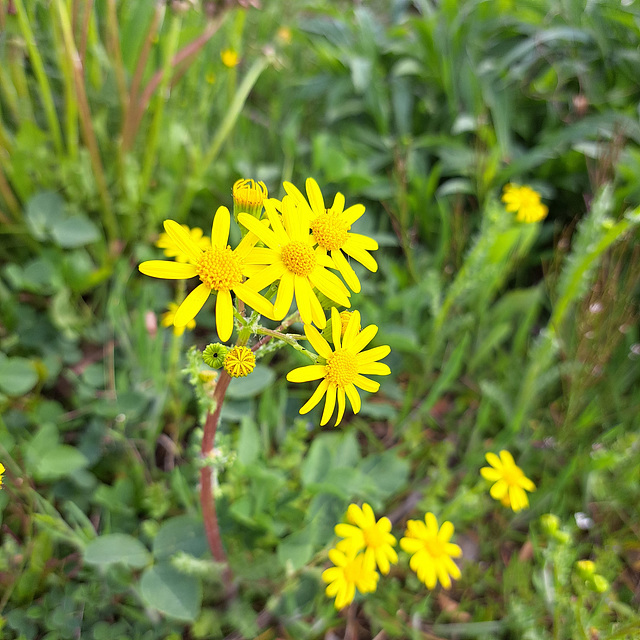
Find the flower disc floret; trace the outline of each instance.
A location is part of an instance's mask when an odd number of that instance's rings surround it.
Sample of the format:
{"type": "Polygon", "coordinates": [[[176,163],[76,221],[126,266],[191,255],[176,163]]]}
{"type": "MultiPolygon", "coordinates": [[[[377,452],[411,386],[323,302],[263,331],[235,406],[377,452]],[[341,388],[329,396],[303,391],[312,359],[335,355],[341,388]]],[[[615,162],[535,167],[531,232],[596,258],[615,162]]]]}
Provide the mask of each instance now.
{"type": "Polygon", "coordinates": [[[222,248],[214,247],[210,250],[206,251],[196,266],[196,270],[201,282],[212,290],[221,291],[229,291],[242,281],[242,264],[240,260],[234,253],[229,246],[222,248]]]}
{"type": "Polygon", "coordinates": [[[224,364],[224,368],[230,376],[235,378],[240,377],[244,377],[250,374],[253,370],[255,366],[255,356],[252,350],[245,346],[237,346],[230,349],[225,358],[224,364]]]}
{"type": "Polygon", "coordinates": [[[339,388],[344,388],[348,385],[352,384],[358,375],[358,366],[356,356],[345,349],[340,349],[331,354],[326,363],[326,368],[325,379],[339,388]]]}
{"type": "Polygon", "coordinates": [[[313,235],[319,246],[329,251],[341,249],[348,239],[348,233],[350,226],[344,218],[329,211],[325,215],[319,216],[311,221],[310,228],[313,235]]]}
{"type": "Polygon", "coordinates": [[[308,244],[298,241],[294,241],[282,247],[281,259],[287,269],[292,272],[297,276],[306,277],[313,271],[317,263],[316,257],[312,247],[308,244]]]}

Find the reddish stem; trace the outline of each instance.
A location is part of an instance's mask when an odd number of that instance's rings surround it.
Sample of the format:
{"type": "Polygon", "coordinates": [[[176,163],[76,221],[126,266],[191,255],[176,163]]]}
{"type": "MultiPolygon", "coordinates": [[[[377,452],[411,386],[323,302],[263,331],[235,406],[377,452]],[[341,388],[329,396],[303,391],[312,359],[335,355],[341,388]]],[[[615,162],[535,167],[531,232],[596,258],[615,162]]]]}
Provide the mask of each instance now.
{"type": "MultiPolygon", "coordinates": [[[[200,471],[200,500],[205,530],[210,549],[214,558],[218,562],[227,563],[227,558],[222,544],[215,507],[215,502],[212,490],[212,470],[208,463],[200,471]]],[[[214,394],[216,405],[214,412],[208,412],[205,423],[201,451],[203,459],[206,461],[213,448],[217,428],[225,395],[231,379],[226,370],[222,370],[214,394]]]]}

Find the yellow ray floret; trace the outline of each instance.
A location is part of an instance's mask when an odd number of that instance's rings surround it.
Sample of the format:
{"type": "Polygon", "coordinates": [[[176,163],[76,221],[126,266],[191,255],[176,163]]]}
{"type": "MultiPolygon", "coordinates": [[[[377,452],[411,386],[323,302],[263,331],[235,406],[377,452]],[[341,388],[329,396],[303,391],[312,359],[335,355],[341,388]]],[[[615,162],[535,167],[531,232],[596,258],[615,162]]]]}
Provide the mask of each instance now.
{"type": "Polygon", "coordinates": [[[410,568],[417,573],[418,578],[430,589],[434,589],[438,581],[448,590],[451,586],[451,578],[460,579],[461,571],[452,559],[463,555],[460,546],[449,542],[454,532],[454,525],[446,520],[439,529],[435,514],[427,512],[424,521],[414,520],[408,520],[405,535],[400,541],[401,548],[408,553],[413,554],[410,560],[410,568]]]}
{"type": "Polygon", "coordinates": [[[350,504],[347,511],[347,519],[350,524],[339,524],[335,526],[335,534],[343,538],[335,547],[344,551],[353,550],[357,552],[364,550],[364,560],[369,566],[378,567],[381,573],[385,575],[389,573],[390,565],[398,562],[397,552],[392,548],[397,544],[396,538],[391,533],[391,521],[386,517],[382,517],[376,522],[375,515],[370,505],[364,502],[361,509],[357,504],[350,504]]]}
{"type": "Polygon", "coordinates": [[[511,453],[505,450],[500,450],[499,455],[489,452],[485,457],[491,467],[483,467],[480,471],[482,477],[494,483],[490,490],[490,495],[495,499],[501,501],[504,506],[513,508],[514,513],[529,507],[529,501],[525,491],[532,492],[536,489],[535,484],[525,476],[523,471],[516,465],[511,453]]]}
{"type": "Polygon", "coordinates": [[[179,305],[174,302],[168,302],[168,310],[162,315],[161,324],[164,327],[168,327],[173,326],[174,335],[179,336],[183,334],[185,330],[193,330],[196,325],[195,319],[190,320],[185,326],[178,327],[174,325],[174,321],[176,313],[179,307],[179,305]]]}
{"type": "Polygon", "coordinates": [[[516,218],[519,222],[532,223],[542,220],[548,215],[548,207],[542,204],[540,194],[528,186],[520,186],[510,183],[504,187],[502,199],[506,206],[506,211],[516,213],[516,218]]]}
{"type": "Polygon", "coordinates": [[[356,587],[362,594],[376,591],[379,575],[365,560],[364,554],[359,554],[352,550],[344,551],[334,548],[329,551],[329,557],[335,566],[325,570],[322,575],[323,582],[328,583],[325,592],[328,597],[335,597],[334,606],[339,610],[351,603],[355,597],[356,587]]]}
{"type": "Polygon", "coordinates": [[[308,178],[306,182],[307,200],[296,186],[286,181],[284,187],[288,195],[292,197],[297,207],[298,215],[302,215],[308,221],[314,240],[323,251],[329,254],[349,287],[355,292],[360,292],[361,286],[358,278],[343,252],[373,272],[377,271],[378,265],[369,252],[378,248],[377,242],[366,236],[350,232],[352,224],[364,214],[366,208],[361,204],[353,205],[344,210],[345,198],[341,193],[336,194],[332,207],[327,209],[319,186],[313,178],[308,178]]]}
{"type": "MultiPolygon", "coordinates": [[[[163,249],[165,257],[174,258],[177,262],[184,263],[190,262],[189,256],[183,252],[168,233],[162,232],[155,243],[157,247],[163,249]]],[[[211,240],[206,236],[204,236],[201,228],[197,227],[190,228],[185,224],[180,225],[189,235],[193,243],[197,245],[201,250],[206,251],[211,249],[211,240]]]]}
{"type": "Polygon", "coordinates": [[[273,306],[265,298],[243,283],[243,275],[248,271],[249,257],[258,239],[252,234],[247,234],[233,251],[227,243],[230,229],[230,213],[226,207],[219,207],[214,217],[212,229],[212,248],[204,251],[192,241],[191,236],[176,222],[170,219],[164,222],[165,229],[179,250],[188,257],[189,264],[158,260],[146,261],[139,265],[139,269],[143,274],[158,278],[175,279],[183,279],[198,276],[201,282],[185,299],[176,312],[173,325],[180,327],[186,326],[197,314],[212,293],[216,293],[216,326],[219,338],[226,342],[231,336],[233,329],[233,309],[231,291],[242,301],[260,314],[273,318],[273,306]]]}
{"type": "Polygon", "coordinates": [[[247,281],[247,287],[257,292],[279,280],[278,290],[274,306],[275,320],[283,319],[291,307],[294,296],[303,322],[307,324],[313,323],[322,329],[326,326],[325,313],[314,291],[315,287],[327,297],[342,306],[349,307],[349,291],[338,277],[326,268],[335,266],[332,259],[319,248],[315,248],[308,222],[296,214],[296,208],[292,199],[286,196],[282,202],[272,199],[265,200],[264,205],[271,228],[267,227],[255,218],[245,213],[238,214],[238,221],[261,240],[267,247],[254,249],[249,258],[249,264],[264,266],[261,270],[247,281]],[[282,218],[277,211],[278,204],[283,208],[282,218]]]}
{"type": "Polygon", "coordinates": [[[368,379],[365,375],[387,375],[391,372],[387,365],[378,361],[390,353],[389,346],[381,346],[363,351],[375,336],[378,330],[378,326],[370,325],[359,332],[360,316],[358,311],[353,312],[345,333],[341,337],[341,324],[340,315],[335,307],[331,309],[333,349],[315,328],[308,324],[304,326],[305,335],[322,360],[322,364],[309,365],[292,370],[287,376],[287,381],[299,383],[316,380],[322,380],[313,395],[300,410],[300,414],[305,414],[318,404],[326,393],[326,400],[320,424],[324,425],[329,421],[337,402],[338,410],[335,426],[340,423],[344,414],[346,403],[345,398],[349,398],[354,413],[358,413],[361,407],[361,401],[357,388],[370,392],[376,392],[379,388],[379,383],[368,379]]]}

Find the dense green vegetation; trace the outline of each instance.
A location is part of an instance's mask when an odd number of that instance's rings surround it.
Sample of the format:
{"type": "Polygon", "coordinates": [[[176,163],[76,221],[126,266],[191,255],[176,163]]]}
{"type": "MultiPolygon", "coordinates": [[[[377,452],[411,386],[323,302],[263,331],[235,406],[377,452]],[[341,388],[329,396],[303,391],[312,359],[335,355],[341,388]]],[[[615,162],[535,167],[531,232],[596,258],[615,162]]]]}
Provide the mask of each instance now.
{"type": "Polygon", "coordinates": [[[270,0],[261,8],[209,1],[169,3],[59,0],[0,1],[0,461],[6,469],[0,494],[0,637],[12,640],[235,638],[454,638],[552,640],[640,638],[639,284],[640,162],[640,11],[635,3],[528,0],[422,0],[366,3],[270,0]],[[213,305],[199,313],[195,330],[178,337],[159,318],[184,287],[139,274],[139,262],[163,257],[154,244],[167,217],[208,231],[218,205],[232,207],[231,188],[237,178],[263,180],[274,198],[284,196],[283,180],[300,186],[314,176],[329,203],[337,191],[367,210],[354,229],[378,240],[376,274],[354,265],[363,287],[351,300],[366,324],[380,327],[374,345],[391,345],[390,374],[338,428],[319,427],[320,411],[298,415],[312,386],[287,383],[286,373],[309,362],[293,349],[273,350],[251,375],[229,388],[212,460],[200,459],[204,406],[213,375],[196,352],[215,340],[213,305]],[[321,578],[338,524],[352,502],[371,504],[377,516],[388,515],[399,539],[408,519],[421,519],[428,510],[454,524],[461,576],[449,590],[428,590],[410,569],[406,553],[372,593],[358,596],[350,608],[337,612],[321,578]],[[489,496],[489,483],[479,476],[487,453],[507,448],[536,487],[529,509],[514,513],[489,496]],[[211,556],[202,524],[198,494],[199,467],[213,465],[218,518],[233,578],[211,556]],[[518,224],[499,199],[509,182],[533,186],[550,210],[542,223],[518,224]],[[240,54],[237,67],[222,63],[225,49],[240,54]],[[576,562],[593,559],[598,581],[576,562]]]}

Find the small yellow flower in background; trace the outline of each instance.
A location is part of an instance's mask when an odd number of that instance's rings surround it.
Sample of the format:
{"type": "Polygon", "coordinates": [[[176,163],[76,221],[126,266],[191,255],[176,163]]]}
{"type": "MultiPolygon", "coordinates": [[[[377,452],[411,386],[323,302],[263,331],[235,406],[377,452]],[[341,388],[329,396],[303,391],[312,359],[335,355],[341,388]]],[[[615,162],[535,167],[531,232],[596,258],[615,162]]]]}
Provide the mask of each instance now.
{"type": "Polygon", "coordinates": [[[224,65],[229,68],[232,68],[238,65],[239,61],[239,55],[235,50],[231,49],[226,49],[221,52],[221,59],[224,65]]]}
{"type": "Polygon", "coordinates": [[[542,220],[548,215],[548,207],[541,202],[540,194],[528,186],[520,186],[513,184],[507,184],[504,189],[502,200],[506,205],[506,211],[516,213],[516,218],[519,222],[532,223],[542,220]]]}
{"type": "Polygon", "coordinates": [[[328,597],[335,597],[334,606],[339,610],[351,603],[355,597],[356,587],[362,594],[376,591],[379,574],[365,560],[364,554],[350,550],[346,552],[335,548],[329,551],[329,557],[335,566],[325,570],[322,575],[323,582],[328,583],[325,592],[328,597]]]}
{"type": "Polygon", "coordinates": [[[287,26],[281,26],[277,32],[277,38],[285,44],[289,44],[292,38],[292,34],[291,29],[287,26]]]}
{"type": "Polygon", "coordinates": [[[179,307],[179,305],[174,302],[170,302],[168,305],[168,311],[162,314],[161,325],[168,328],[173,325],[173,331],[176,336],[180,336],[184,333],[185,329],[192,330],[195,328],[196,324],[195,319],[192,319],[184,326],[179,327],[174,325],[174,321],[176,313],[179,307]]]}
{"type": "MultiPolygon", "coordinates": [[[[161,232],[155,245],[159,248],[164,249],[164,255],[173,258],[178,262],[182,263],[186,263],[190,261],[189,255],[183,251],[167,232],[161,232]]],[[[180,225],[189,235],[193,243],[197,245],[201,250],[206,251],[211,249],[211,242],[209,238],[203,235],[203,230],[197,227],[189,228],[185,223],[180,225]]]]}
{"type": "Polygon", "coordinates": [[[159,260],[146,261],[139,265],[139,269],[143,274],[158,278],[173,279],[183,279],[199,276],[201,283],[186,298],[179,307],[174,318],[174,327],[186,326],[197,314],[212,293],[216,292],[216,326],[218,335],[223,342],[230,338],[233,330],[233,306],[231,291],[258,313],[273,318],[273,306],[265,298],[242,282],[243,274],[247,273],[250,262],[249,257],[258,238],[248,233],[233,251],[227,243],[230,229],[230,211],[224,206],[218,208],[214,218],[212,229],[212,248],[204,251],[192,240],[190,235],[179,224],[172,220],[165,220],[164,225],[166,231],[179,248],[188,258],[189,264],[159,260]]]}
{"type": "Polygon", "coordinates": [[[306,324],[314,323],[321,329],[326,326],[325,313],[313,289],[317,288],[321,293],[341,306],[350,307],[349,291],[338,277],[326,268],[335,268],[334,262],[319,248],[315,248],[308,222],[298,214],[295,202],[286,196],[282,202],[269,198],[263,202],[270,225],[270,229],[251,215],[244,213],[238,214],[238,221],[261,240],[266,248],[255,248],[249,262],[266,266],[247,281],[247,287],[257,292],[272,284],[275,280],[280,280],[274,306],[275,320],[281,320],[287,314],[295,297],[302,321],[306,324]],[[282,218],[278,213],[276,206],[281,204],[283,211],[282,218]]]}
{"type": "Polygon", "coordinates": [[[490,490],[490,495],[495,499],[501,501],[504,506],[511,507],[515,513],[528,507],[529,503],[525,491],[533,492],[536,488],[533,482],[525,476],[523,472],[516,464],[511,454],[505,450],[500,450],[499,457],[494,453],[488,452],[485,457],[491,467],[484,467],[479,471],[484,478],[494,483],[490,490]]]}
{"type": "Polygon", "coordinates": [[[257,182],[252,179],[240,179],[235,182],[233,186],[232,193],[234,204],[234,215],[237,221],[237,215],[241,212],[245,212],[259,219],[262,213],[264,200],[268,198],[268,191],[264,182],[257,182]]]}
{"type": "Polygon", "coordinates": [[[581,560],[576,562],[576,567],[580,575],[583,579],[587,579],[592,577],[595,573],[596,566],[594,562],[590,560],[581,560]]]}
{"type": "Polygon", "coordinates": [[[5,468],[3,464],[1,462],[0,465],[0,488],[2,487],[3,481],[3,475],[5,471],[5,468]]]}
{"type": "Polygon", "coordinates": [[[401,548],[412,555],[410,562],[411,569],[416,572],[418,577],[429,589],[433,589],[439,581],[445,589],[449,589],[452,585],[450,576],[455,579],[460,579],[461,571],[452,559],[463,555],[460,546],[449,542],[454,532],[454,525],[446,520],[439,529],[437,519],[433,513],[429,512],[424,515],[426,521],[408,520],[405,535],[400,541],[401,548]]]}
{"type": "Polygon", "coordinates": [[[335,526],[335,534],[345,539],[336,544],[336,548],[343,551],[353,550],[357,552],[364,549],[364,562],[370,566],[378,567],[381,573],[385,575],[389,573],[391,563],[395,564],[398,560],[397,552],[392,548],[397,544],[396,538],[391,533],[391,521],[386,517],[382,517],[376,522],[375,515],[370,505],[365,502],[361,508],[355,504],[349,505],[347,512],[347,519],[351,524],[339,524],[335,526]]]}
{"type": "Polygon", "coordinates": [[[227,352],[224,362],[224,368],[230,376],[235,378],[240,377],[244,377],[250,374],[253,370],[255,366],[255,356],[252,350],[245,346],[235,346],[227,352]]]}
{"type": "Polygon", "coordinates": [[[285,190],[294,200],[298,209],[308,220],[314,240],[325,253],[329,253],[348,286],[356,293],[361,290],[361,285],[355,272],[345,257],[343,252],[373,272],[377,271],[378,264],[368,251],[379,249],[376,241],[366,236],[350,232],[351,227],[365,212],[364,204],[356,204],[344,210],[345,198],[341,193],[337,193],[331,208],[326,209],[321,191],[316,181],[310,177],[306,181],[307,200],[297,187],[287,181],[283,183],[285,190]]]}
{"type": "Polygon", "coordinates": [[[337,400],[338,411],[335,427],[339,424],[344,414],[347,396],[355,414],[361,410],[361,400],[356,387],[374,393],[379,390],[380,384],[365,377],[365,375],[390,375],[390,369],[385,363],[376,362],[390,354],[390,346],[379,346],[363,351],[375,336],[378,330],[377,326],[371,324],[359,332],[360,320],[360,313],[354,310],[344,335],[341,338],[341,322],[339,313],[334,306],[331,311],[332,334],[334,350],[313,326],[305,324],[304,329],[306,337],[318,354],[326,362],[297,368],[287,374],[287,381],[300,383],[322,379],[312,396],[300,410],[300,414],[305,414],[317,405],[326,393],[326,400],[321,419],[321,426],[327,423],[333,413],[337,400]]]}

